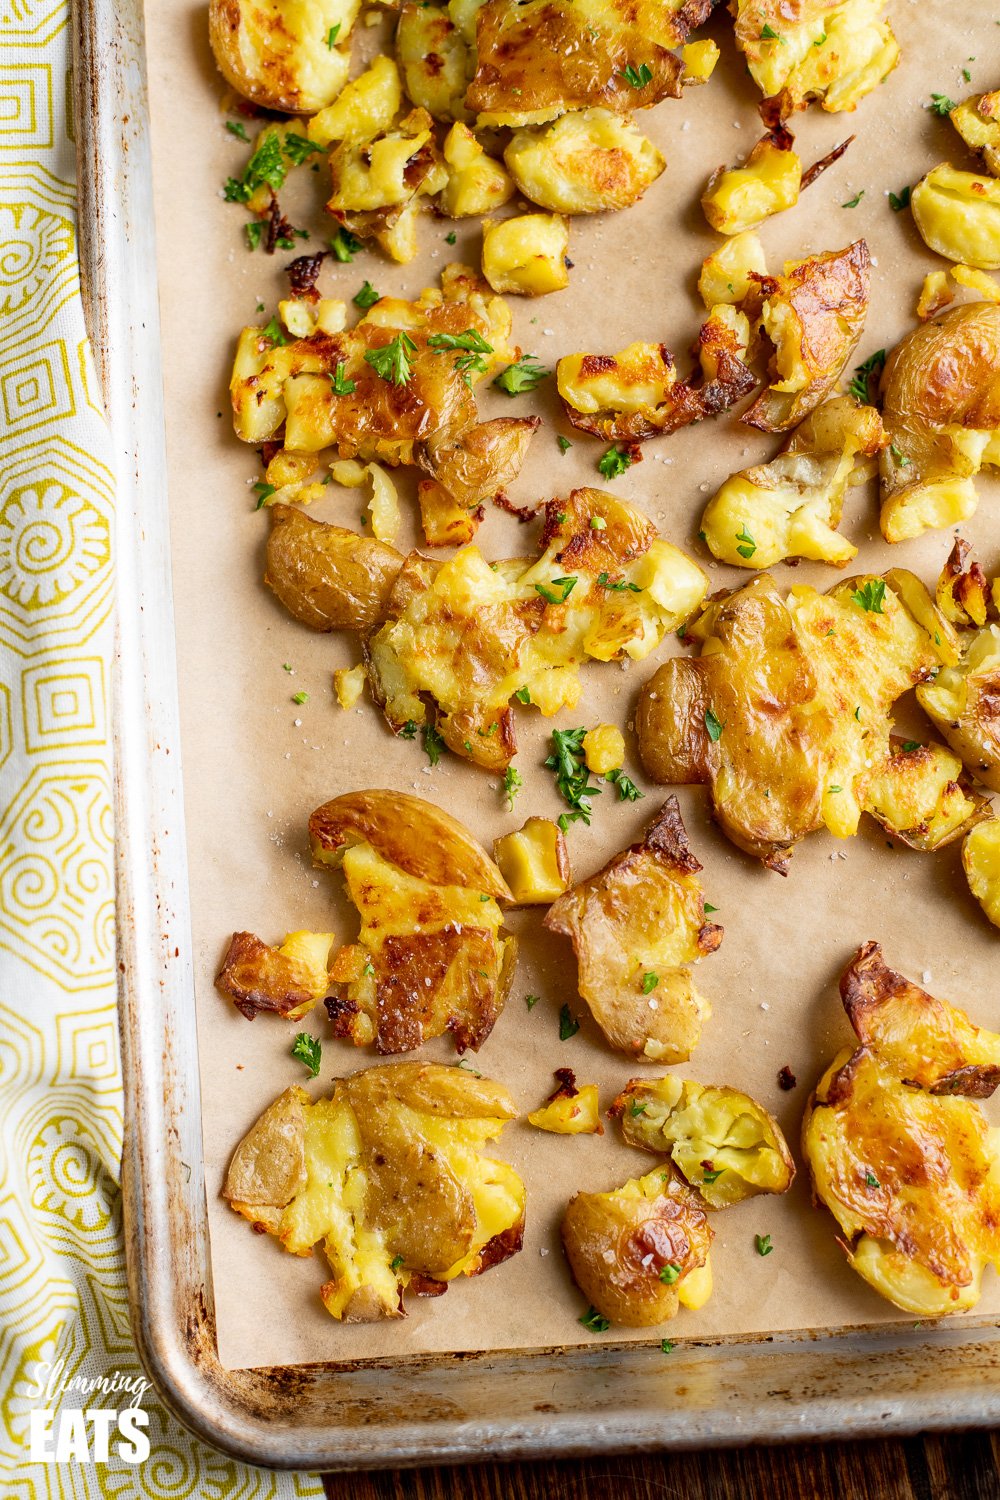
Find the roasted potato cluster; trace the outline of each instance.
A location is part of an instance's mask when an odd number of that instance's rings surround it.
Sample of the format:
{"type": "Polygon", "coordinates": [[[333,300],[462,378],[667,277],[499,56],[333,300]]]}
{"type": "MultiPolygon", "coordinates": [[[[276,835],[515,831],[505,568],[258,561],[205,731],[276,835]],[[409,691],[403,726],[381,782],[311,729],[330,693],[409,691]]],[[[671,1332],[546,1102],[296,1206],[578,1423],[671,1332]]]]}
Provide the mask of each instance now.
{"type": "Polygon", "coordinates": [[[329,104],[347,83],[350,59],[349,36],[360,9],[359,0],[239,0],[209,0],[209,36],[215,60],[226,81],[242,96],[261,107],[293,114],[311,114],[329,104]]]}
{"type": "Polygon", "coordinates": [[[479,1274],[515,1254],[521,1247],[525,1206],[524,1183],[507,1163],[482,1154],[518,1110],[502,1085],[455,1068],[414,1062],[378,1066],[335,1082],[331,1096],[312,1101],[303,1088],[288,1088],[259,1118],[234,1152],[222,1192],[233,1208],[259,1230],[274,1235],[288,1252],[309,1257],[320,1243],[331,1274],[319,1292],[325,1308],[335,1318],[353,1323],[405,1316],[404,1292],[435,1297],[457,1276],[479,1274]]]}
{"type": "Polygon", "coordinates": [[[929,529],[957,524],[973,514],[978,503],[974,477],[985,465],[1000,465],[1000,306],[986,301],[956,306],[909,332],[888,355],[881,381],[882,419],[889,442],[880,459],[882,500],[881,529],[886,541],[896,542],[915,537],[929,529]]]}
{"type": "Polygon", "coordinates": [[[578,963],[578,990],[610,1044],[617,1050],[656,1061],[679,1062],[687,1060],[699,1039],[702,1023],[711,1013],[709,1004],[694,987],[691,966],[718,948],[724,930],[706,919],[704,895],[698,876],[702,867],[691,852],[676,798],[670,797],[645,832],[642,841],[615,856],[604,868],[557,899],[544,920],[546,929],[571,939],[578,963]]]}
{"type": "Polygon", "coordinates": [[[667,166],[662,154],[636,127],[631,120],[607,109],[596,108],[570,112],[543,126],[522,128],[514,134],[504,152],[504,160],[518,191],[534,203],[553,212],[570,215],[622,209],[636,202],[667,166]]]}
{"type": "Polygon", "coordinates": [[[817,1198],[837,1218],[849,1264],[884,1297],[916,1317],[938,1317],[973,1307],[980,1296],[982,1271],[989,1262],[1000,1265],[1000,1139],[975,1101],[990,1096],[1000,1082],[1000,1036],[976,1028],[962,1011],[930,995],[886,966],[878,943],[867,943],[841,978],[841,997],[860,1046],[840,1054],[825,1072],[811,1100],[803,1126],[803,1145],[817,1198]]]}
{"type": "Polygon", "coordinates": [[[758,575],[742,588],[713,600],[686,633],[703,647],[700,658],[665,661],[642,690],[636,724],[643,765],[652,779],[669,784],[704,782],[710,786],[715,816],[734,843],[783,873],[793,847],[807,833],[824,825],[839,838],[856,833],[862,811],[871,813],[900,840],[922,849],[935,848],[960,836],[982,813],[981,801],[956,777],[958,761],[937,748],[893,742],[889,715],[896,699],[941,667],[957,663],[959,651],[954,631],[914,575],[895,570],[885,575],[844,580],[824,595],[809,586],[796,586],[784,601],[769,575],[758,575]]]}
{"type": "Polygon", "coordinates": [[[782,120],[816,100],[827,111],[851,110],[889,74],[899,60],[899,48],[889,24],[882,18],[887,0],[794,0],[730,0],[737,44],[745,56],[749,72],[765,97],[769,122],[782,120]]]}

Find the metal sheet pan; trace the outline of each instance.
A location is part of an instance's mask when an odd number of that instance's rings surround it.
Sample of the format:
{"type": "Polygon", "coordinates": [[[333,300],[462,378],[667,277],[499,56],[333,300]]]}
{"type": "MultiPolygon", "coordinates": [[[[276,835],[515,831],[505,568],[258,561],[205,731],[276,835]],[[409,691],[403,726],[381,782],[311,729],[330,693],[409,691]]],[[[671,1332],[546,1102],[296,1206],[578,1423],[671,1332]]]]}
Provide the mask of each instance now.
{"type": "Polygon", "coordinates": [[[216,1355],[200,1120],[168,535],[164,427],[142,10],[137,0],[80,0],[75,11],[77,128],[80,168],[80,244],[86,303],[118,459],[117,586],[118,622],[114,678],[121,1033],[126,1099],[123,1193],[131,1313],[139,1351],[163,1399],[189,1428],[231,1454],[265,1466],[329,1470],[870,1435],[1000,1424],[1000,1332],[956,1325],[872,1334],[677,1346],[669,1361],[649,1347],[627,1346],[420,1358],[401,1367],[392,1361],[226,1371],[216,1355]]]}

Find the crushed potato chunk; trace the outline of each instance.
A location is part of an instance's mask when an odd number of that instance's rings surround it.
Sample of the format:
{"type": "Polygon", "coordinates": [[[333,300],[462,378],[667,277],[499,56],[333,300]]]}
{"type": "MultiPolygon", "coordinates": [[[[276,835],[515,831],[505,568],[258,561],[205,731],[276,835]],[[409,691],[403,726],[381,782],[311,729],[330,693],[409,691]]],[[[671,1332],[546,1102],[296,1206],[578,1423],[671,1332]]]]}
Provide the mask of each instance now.
{"type": "Polygon", "coordinates": [[[229,84],[245,98],[262,107],[293,114],[309,115],[329,104],[347,83],[350,61],[350,34],[360,9],[360,0],[209,0],[209,38],[217,64],[229,84]],[[332,30],[336,46],[328,45],[332,30]]]}
{"type": "Polygon", "coordinates": [[[448,133],[442,149],[449,176],[439,199],[442,212],[453,218],[487,214],[504,204],[514,193],[514,183],[502,164],[489,155],[470,129],[462,123],[456,123],[448,133]]]}
{"type": "Polygon", "coordinates": [[[970,891],[979,903],[990,922],[1000,928],[1000,820],[990,817],[971,830],[963,842],[962,856],[963,866],[970,891]]]}
{"type": "Polygon", "coordinates": [[[594,1084],[578,1086],[572,1069],[558,1069],[555,1074],[557,1087],[543,1106],[527,1115],[528,1122],[538,1128],[552,1133],[569,1135],[588,1134],[604,1134],[599,1114],[598,1086],[594,1084]]]}
{"type": "Polygon", "coordinates": [[[912,190],[910,205],[917,229],[928,247],[954,262],[961,262],[981,270],[1000,270],[1000,181],[953,168],[950,164],[942,163],[930,171],[912,190]]]}
{"type": "Polygon", "coordinates": [[[569,239],[568,225],[561,215],[540,213],[523,215],[484,226],[482,261],[483,274],[494,291],[537,296],[560,290],[568,285],[567,255],[569,239]]]}
{"type": "Polygon", "coordinates": [[[964,141],[981,159],[987,170],[995,177],[1000,177],[1000,90],[974,95],[963,101],[950,111],[950,121],[964,141]]]}
{"type": "Polygon", "coordinates": [[[791,145],[772,135],[765,135],[753,148],[743,164],[738,167],[717,170],[711,177],[700,202],[709,225],[718,232],[728,235],[738,235],[756,228],[767,218],[794,205],[798,200],[802,176],[802,161],[791,145]]]}
{"type": "Polygon", "coordinates": [[[750,73],[768,102],[774,119],[784,119],[816,99],[827,112],[851,110],[889,74],[899,61],[899,48],[889,24],[881,18],[888,0],[842,0],[838,3],[809,1],[791,6],[784,0],[734,0],[736,43],[745,56],[750,73]]]}
{"type": "Polygon", "coordinates": [[[503,157],[520,193],[546,210],[569,215],[622,209],[637,201],[667,165],[661,153],[628,119],[603,108],[569,112],[546,126],[517,130],[506,149],[503,157]]]}
{"type": "Polygon", "coordinates": [[[301,930],[287,935],[279,947],[271,947],[249,932],[234,933],[215,983],[220,992],[232,999],[237,1009],[251,1021],[258,1013],[268,1011],[296,1021],[328,994],[332,986],[330,967],[331,950],[337,940],[333,932],[318,933],[301,930]]]}
{"type": "Polygon", "coordinates": [[[625,745],[624,737],[616,725],[601,724],[586,733],[583,740],[584,759],[587,766],[594,774],[605,776],[612,771],[620,769],[624,765],[625,745]]]}
{"type": "Polygon", "coordinates": [[[569,856],[565,835],[552,820],[531,816],[520,829],[496,839],[493,848],[495,861],[512,893],[515,905],[550,904],[568,889],[571,879],[569,856]]]}

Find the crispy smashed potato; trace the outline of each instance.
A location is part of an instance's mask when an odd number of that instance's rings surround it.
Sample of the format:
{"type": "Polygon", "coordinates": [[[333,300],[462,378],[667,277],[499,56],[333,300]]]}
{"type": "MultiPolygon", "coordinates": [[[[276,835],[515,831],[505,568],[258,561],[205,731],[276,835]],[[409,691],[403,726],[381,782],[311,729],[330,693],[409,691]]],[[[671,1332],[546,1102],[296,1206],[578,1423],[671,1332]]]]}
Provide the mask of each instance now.
{"type": "Polygon", "coordinates": [[[396,53],[408,96],[416,106],[424,108],[437,120],[466,122],[471,118],[463,102],[472,70],[472,54],[448,7],[424,3],[414,3],[410,0],[401,7],[395,38],[396,53]]]}
{"type": "Polygon", "coordinates": [[[744,362],[749,327],[744,318],[744,338],[722,315],[732,309],[715,308],[700,330],[698,347],[703,370],[684,381],[679,380],[673,356],[664,344],[634,343],[616,355],[572,354],[557,361],[557,386],[567,416],[573,426],[609,441],[640,441],[660,433],[668,433],[726,410],[754,388],[754,377],[744,362]]]}
{"type": "Polygon", "coordinates": [[[449,132],[442,149],[448,172],[448,179],[439,199],[440,208],[447,216],[455,218],[487,214],[508,201],[515,191],[514,183],[502,164],[487,154],[484,147],[466,125],[457,122],[449,132]]]}
{"type": "Polygon", "coordinates": [[[1000,624],[985,625],[966,639],[962,658],[957,665],[943,667],[935,679],[921,685],[917,690],[918,701],[943,737],[977,779],[994,791],[1000,791],[1000,624]]]}
{"type": "Polygon", "coordinates": [[[767,432],[783,432],[798,425],[833,389],[856,346],[864,326],[870,295],[870,258],[866,242],[862,239],[841,250],[786,264],[780,277],[750,275],[755,288],[742,306],[752,316],[753,305],[759,302],[759,330],[773,348],[769,384],[744,415],[742,420],[767,432]]]}
{"type": "Polygon", "coordinates": [[[429,701],[436,707],[436,727],[450,750],[495,773],[504,773],[517,750],[511,699],[527,690],[532,704],[548,717],[580,700],[579,664],[584,660],[643,659],[700,604],[708,587],[705,575],[685,554],[659,537],[645,516],[602,491],[583,489],[547,504],[538,560],[512,559],[491,565],[473,545],[442,564],[414,553],[407,559],[390,596],[387,623],[365,643],[372,691],[393,730],[427,722],[429,701]]]}
{"type": "MultiPolygon", "coordinates": [[[[479,114],[479,124],[515,127],[542,123],[570,111],[596,107],[627,115],[669,97],[680,97],[685,71],[684,61],[670,50],[684,43],[692,30],[706,20],[719,0],[524,0],[489,0],[478,12],[475,41],[477,66],[465,100],[467,108],[479,114]]],[[[701,81],[694,71],[689,75],[692,82],[701,81]]]]}
{"type": "Polygon", "coordinates": [[[908,333],[890,353],[881,381],[883,423],[891,446],[882,453],[880,464],[882,497],[881,528],[886,541],[895,542],[915,537],[930,528],[955,525],[973,514],[978,503],[974,477],[985,465],[1000,465],[1000,306],[983,301],[955,307],[908,333]]]}
{"type": "Polygon", "coordinates": [[[886,443],[878,412],[870,406],[860,406],[849,397],[836,397],[813,411],[788,439],[777,457],[768,464],[754,466],[729,477],[709,503],[700,522],[704,540],[715,557],[732,565],[758,569],[768,568],[784,558],[801,557],[842,566],[857,554],[857,548],[837,533],[848,485],[867,476],[868,466],[862,463],[860,476],[856,472],[860,460],[872,459],[886,443]]]}
{"type": "Polygon", "coordinates": [[[426,110],[415,109],[371,140],[343,139],[329,155],[333,191],[326,207],[332,216],[355,236],[374,239],[394,260],[405,262],[414,257],[416,246],[414,214],[418,197],[436,194],[446,186],[448,174],[435,143],[432,118],[426,110]]]}
{"type": "Polygon", "coordinates": [[[564,1247],[574,1279],[595,1310],[613,1323],[629,1327],[650,1327],[673,1318],[681,1305],[692,1307],[703,1305],[711,1291],[709,1252],[714,1235],[697,1194],[671,1169],[660,1168],[607,1193],[578,1193],[569,1202],[561,1226],[564,1247]]]}
{"type": "Polygon", "coordinates": [[[457,503],[473,514],[481,501],[505,487],[516,477],[538,418],[502,418],[478,422],[472,386],[518,354],[508,343],[512,318],[506,305],[468,268],[454,263],[443,270],[441,291],[429,287],[414,303],[383,297],[348,331],[330,334],[318,328],[308,337],[289,340],[257,326],[242,330],[230,383],[236,433],[245,442],[260,446],[283,432],[284,445],[279,456],[314,455],[332,447],[343,457],[393,466],[415,464],[431,475],[457,503]]]}
{"type": "Polygon", "coordinates": [[[360,9],[360,0],[209,0],[209,37],[216,63],[229,84],[245,98],[262,107],[293,114],[312,114],[332,102],[347,81],[350,58],[349,36],[360,9]],[[328,45],[332,30],[336,45],[328,45]]]}
{"type": "Polygon", "coordinates": [[[962,855],[963,867],[971,893],[979,903],[990,922],[1000,928],[1000,820],[989,818],[970,831],[963,842],[962,855]]]}
{"type": "Polygon", "coordinates": [[[339,629],[371,630],[386,618],[392,587],[405,559],[391,547],[348,529],[315,521],[294,506],[276,505],[271,510],[272,529],[267,544],[264,582],[294,617],[318,632],[339,629]]]}
{"type": "Polygon", "coordinates": [[[750,272],[766,277],[766,262],[762,245],[756,234],[750,230],[728,239],[703,262],[698,283],[698,291],[706,307],[710,309],[718,304],[741,304],[753,287],[750,272]]]}
{"type": "Polygon", "coordinates": [[[349,898],[360,913],[361,925],[357,941],[336,953],[331,971],[340,993],[326,1003],[336,1033],[359,1045],[373,1043],[381,1054],[408,1051],[449,1030],[459,1051],[479,1050],[504,1006],[516,956],[516,940],[504,931],[500,903],[513,899],[500,871],[459,821],[419,798],[383,790],[345,794],[317,808],[309,820],[311,848],[317,865],[342,868],[349,898]]]}
{"type": "Polygon", "coordinates": [[[943,162],[926,175],[912,190],[910,205],[917,229],[928,247],[950,260],[984,270],[1000,269],[1000,181],[956,169],[943,162]]]}
{"type": "Polygon", "coordinates": [[[1000,90],[969,97],[950,111],[949,119],[965,142],[982,161],[987,170],[995,177],[1000,177],[1000,90]]]}
{"type": "Polygon", "coordinates": [[[669,1157],[676,1168],[712,1209],[721,1209],[760,1193],[785,1193],[795,1177],[795,1166],[778,1122],[754,1099],[729,1087],[712,1087],[670,1076],[654,1081],[633,1078],[614,1102],[608,1114],[619,1120],[626,1142],[669,1157]]]}
{"type": "Polygon", "coordinates": [[[797,0],[791,5],[785,0],[729,0],[735,19],[735,37],[752,76],[768,102],[769,122],[786,118],[815,99],[829,112],[851,110],[889,74],[899,61],[899,47],[888,23],[881,19],[887,0],[797,0]]]}
{"type": "Polygon", "coordinates": [[[768,217],[794,205],[798,200],[802,177],[802,162],[792,145],[779,136],[768,134],[757,142],[741,166],[727,169],[719,168],[712,175],[700,202],[710,227],[723,234],[733,236],[755,229],[768,217]]]}
{"type": "Polygon", "coordinates": [[[362,662],[351,668],[335,670],[333,676],[335,694],[340,707],[346,710],[354,707],[362,696],[368,672],[362,662]]]}
{"type": "Polygon", "coordinates": [[[567,254],[569,239],[568,224],[559,214],[526,214],[484,227],[482,257],[483,274],[494,291],[537,296],[564,289],[568,284],[567,254]]]}
{"type": "Polygon", "coordinates": [[[233,935],[215,983],[219,992],[232,999],[237,1009],[250,1021],[261,1012],[272,1012],[291,1020],[300,1019],[331,991],[331,950],[337,940],[334,932],[317,933],[300,930],[287,935],[280,946],[271,947],[249,932],[239,932],[233,935]]]}
{"type": "Polygon", "coordinates": [[[546,929],[571,939],[578,962],[578,989],[610,1044],[620,1051],[658,1061],[686,1061],[699,1040],[702,1022],[711,1014],[709,1004],[694,988],[691,966],[720,946],[724,929],[706,920],[703,891],[697,876],[702,867],[691,852],[677,801],[671,796],[645,832],[642,841],[614,857],[602,870],[574,887],[554,903],[544,921],[546,929]]]}
{"type": "MultiPolygon", "coordinates": [[[[662,665],[642,689],[636,722],[641,758],[651,779],[668,784],[708,783],[716,818],[735,844],[784,874],[793,846],[807,833],[824,825],[839,838],[856,833],[861,813],[879,807],[866,801],[866,775],[891,757],[890,710],[901,694],[959,655],[954,633],[914,575],[893,571],[885,577],[849,578],[824,595],[809,586],[797,586],[784,601],[769,575],[758,575],[742,588],[712,602],[687,634],[703,644],[698,659],[673,658],[662,665]]],[[[905,809],[910,840],[957,836],[940,805],[920,806],[920,828],[912,827],[914,796],[897,796],[905,809]]],[[[916,789],[928,787],[923,760],[905,758],[916,789]]],[[[932,778],[933,786],[950,801],[949,787],[932,778]]]]}
{"type": "Polygon", "coordinates": [[[557,1086],[544,1105],[527,1116],[528,1122],[538,1128],[555,1134],[604,1134],[599,1115],[598,1086],[593,1084],[577,1087],[574,1071],[568,1068],[555,1070],[557,1086]]]}
{"type": "Polygon", "coordinates": [[[969,1309],[978,1301],[984,1265],[1000,1262],[1000,1161],[997,1138],[975,1100],[991,1095],[1000,1081],[1000,1037],[976,1028],[962,1011],[929,995],[885,965],[878,943],[867,943],[841,978],[841,996],[861,1046],[836,1058],[819,1083],[803,1124],[803,1144],[817,1198],[832,1212],[842,1232],[849,1264],[884,1297],[918,1317],[937,1317],[969,1309]]]}
{"type": "Polygon", "coordinates": [[[550,904],[568,889],[571,881],[569,854],[565,836],[560,828],[548,818],[530,817],[520,829],[495,840],[493,850],[495,861],[511,891],[515,906],[550,904]]]}
{"type": "Polygon", "coordinates": [[[921,745],[892,735],[888,756],[877,762],[858,779],[857,790],[860,806],[898,840],[913,849],[932,852],[963,836],[977,822],[988,816],[988,802],[971,787],[959,756],[940,744],[921,745]]]}
{"type": "Polygon", "coordinates": [[[518,1111],[506,1089],[493,1081],[437,1064],[403,1063],[377,1066],[335,1083],[333,1095],[313,1102],[302,1088],[289,1088],[260,1117],[234,1152],[222,1193],[233,1209],[257,1228],[275,1236],[287,1252],[308,1257],[320,1242],[332,1276],[319,1291],[327,1312],[348,1323],[405,1316],[404,1292],[438,1296],[457,1275],[477,1275],[515,1254],[522,1247],[525,1201],[524,1183],[507,1163],[482,1154],[518,1111]]]}
{"type": "Polygon", "coordinates": [[[401,110],[403,99],[399,72],[392,59],[380,55],[374,59],[370,67],[346,85],[331,104],[308,121],[307,132],[309,140],[318,146],[328,148],[336,142],[368,142],[386,133],[401,110]]]}
{"type": "Polygon", "coordinates": [[[636,128],[632,121],[603,108],[569,113],[542,127],[521,129],[514,134],[504,153],[504,160],[519,191],[532,202],[555,213],[571,215],[622,209],[636,202],[665,169],[666,162],[659,150],[636,128]]]}

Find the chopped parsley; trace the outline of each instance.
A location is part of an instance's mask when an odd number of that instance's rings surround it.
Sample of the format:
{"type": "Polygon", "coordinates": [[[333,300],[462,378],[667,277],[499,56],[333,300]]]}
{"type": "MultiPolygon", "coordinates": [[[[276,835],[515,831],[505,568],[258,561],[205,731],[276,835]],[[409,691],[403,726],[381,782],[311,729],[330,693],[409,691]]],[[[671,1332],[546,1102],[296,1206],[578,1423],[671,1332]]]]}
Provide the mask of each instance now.
{"type": "Polygon", "coordinates": [[[338,395],[349,395],[356,391],[356,382],[345,378],[344,373],[346,367],[343,362],[339,362],[334,373],[330,378],[334,393],[338,395]]]}
{"type": "Polygon", "coordinates": [[[870,400],[870,386],[872,378],[880,373],[886,362],[886,353],[885,348],[877,351],[855,369],[853,378],[849,386],[849,394],[861,404],[868,404],[870,400]]]}
{"type": "Polygon", "coordinates": [[[548,604],[559,605],[565,603],[578,581],[578,577],[574,575],[556,578],[551,581],[551,587],[543,584],[535,584],[535,590],[548,604]]]}
{"type": "Polygon", "coordinates": [[[240,179],[231,177],[227,179],[224,190],[225,199],[229,202],[246,203],[259,187],[266,185],[276,192],[283,186],[287,173],[287,166],[283,157],[280,138],[272,132],[265,132],[258,140],[257,146],[252,154],[240,179]]]}
{"type": "Polygon", "coordinates": [[[448,233],[445,238],[447,244],[454,246],[457,241],[457,236],[454,230],[448,233]]]}
{"type": "Polygon", "coordinates": [[[412,720],[407,720],[398,732],[400,737],[407,740],[414,740],[416,736],[417,728],[416,722],[412,720]]]}
{"type": "Polygon", "coordinates": [[[712,1184],[720,1177],[725,1169],[715,1169],[704,1171],[702,1180],[706,1184],[712,1184]]]}
{"type": "Polygon", "coordinates": [[[533,355],[528,354],[510,366],[494,379],[492,383],[511,397],[534,390],[542,381],[550,376],[552,372],[540,364],[533,355]]]}
{"type": "Polygon", "coordinates": [[[391,1260],[390,1267],[391,1271],[396,1272],[401,1268],[404,1262],[402,1256],[398,1255],[391,1260]]]}
{"type": "Polygon", "coordinates": [[[630,1108],[630,1115],[634,1118],[640,1116],[646,1112],[647,1105],[645,1104],[632,1101],[630,1108]]]}
{"type": "Polygon", "coordinates": [[[522,704],[527,705],[531,703],[531,697],[530,692],[527,686],[523,686],[515,691],[513,695],[522,704]]]}
{"type": "Polygon", "coordinates": [[[322,1049],[321,1042],[307,1032],[299,1032],[296,1037],[291,1049],[292,1055],[303,1063],[308,1070],[311,1077],[316,1077],[319,1073],[322,1049]]]}
{"type": "Polygon", "coordinates": [[[859,205],[862,199],[865,195],[865,190],[860,190],[853,198],[844,202],[841,206],[844,208],[853,208],[859,205]]]}
{"type": "Polygon", "coordinates": [[[659,985],[659,976],[654,972],[651,971],[644,973],[642,980],[642,994],[648,995],[659,985]]]}
{"type": "Polygon", "coordinates": [[[931,111],[942,117],[947,117],[957,107],[954,101],[949,98],[946,94],[940,93],[932,93],[930,107],[931,111]]]}
{"type": "Polygon", "coordinates": [[[367,310],[380,300],[381,294],[376,291],[368,280],[365,280],[361,289],[353,296],[352,300],[356,306],[363,310],[367,310]]]}
{"type": "Polygon", "coordinates": [[[716,743],[721,737],[723,730],[723,725],[719,720],[713,710],[710,708],[705,711],[704,718],[705,728],[711,742],[716,743]]]}
{"type": "Polygon", "coordinates": [[[297,134],[288,134],[285,138],[284,146],[285,152],[294,165],[301,165],[311,154],[321,152],[322,148],[304,136],[297,134]]]}
{"type": "Polygon", "coordinates": [[[290,663],[282,663],[283,669],[286,673],[292,673],[293,669],[290,663]]]}
{"type": "Polygon", "coordinates": [[[454,362],[454,368],[462,374],[466,384],[471,387],[471,371],[485,373],[489,364],[484,356],[493,354],[494,348],[475,330],[470,328],[461,334],[437,333],[429,335],[428,346],[438,352],[443,352],[451,350],[461,351],[454,362]]]}
{"type": "Polygon", "coordinates": [[[539,1001],[541,997],[537,995],[532,994],[525,997],[525,1003],[528,1010],[532,1010],[539,1001]]]}
{"type": "Polygon", "coordinates": [[[228,120],[225,123],[225,129],[242,141],[249,144],[250,139],[244,126],[240,121],[228,120]]]}
{"type": "Polygon", "coordinates": [[[890,444],[890,452],[892,457],[896,463],[903,467],[910,466],[911,460],[894,444],[890,444]]]}
{"type": "Polygon", "coordinates": [[[866,612],[878,614],[883,614],[886,585],[883,579],[867,580],[859,590],[852,591],[850,596],[853,602],[866,612]]]}
{"type": "Polygon", "coordinates": [[[611,1325],[609,1320],[597,1312],[592,1305],[578,1321],[589,1330],[595,1332],[603,1332],[608,1330],[611,1325]]]}
{"type": "Polygon", "coordinates": [[[769,1234],[761,1236],[757,1233],[754,1240],[756,1250],[759,1256],[763,1257],[771,1253],[774,1248],[769,1234]]]}
{"type": "Polygon", "coordinates": [[[266,502],[276,491],[276,487],[262,480],[254,483],[253,489],[258,498],[255,508],[257,510],[263,507],[266,502]]]}
{"type": "Polygon", "coordinates": [[[839,794],[844,790],[840,785],[831,785],[828,789],[829,794],[839,794]]]}
{"type": "Polygon", "coordinates": [[[366,351],[363,356],[365,361],[380,378],[397,386],[405,385],[409,379],[412,372],[410,357],[417,353],[417,347],[408,334],[400,330],[388,344],[366,351]]]}
{"type": "Polygon", "coordinates": [[[332,50],[338,38],[341,28],[341,24],[339,23],[330,28],[327,35],[326,42],[328,49],[332,50]]]}
{"type": "Polygon", "coordinates": [[[618,768],[609,772],[606,779],[617,786],[620,801],[635,801],[643,799],[644,795],[635,784],[622,769],[618,768]]]}
{"type": "Polygon", "coordinates": [[[744,522],[742,526],[741,531],[736,534],[736,541],[741,544],[737,547],[737,553],[745,559],[749,559],[753,556],[757,549],[756,543],[752,536],[748,531],[744,522]]]}
{"type": "Polygon", "coordinates": [[[961,69],[963,79],[967,83],[971,83],[971,72],[966,66],[961,69]]]}
{"type": "Polygon", "coordinates": [[[901,746],[903,752],[910,752],[924,748],[920,742],[910,740],[903,743],[902,748],[901,746]]]}
{"type": "Polygon", "coordinates": [[[909,206],[911,197],[911,188],[908,184],[897,194],[890,191],[888,195],[888,199],[890,207],[894,212],[900,212],[909,206]]]}
{"type": "Polygon", "coordinates": [[[855,708],[854,715],[855,719],[860,722],[861,714],[861,706],[859,705],[855,708]]]}
{"type": "Polygon", "coordinates": [[[675,1346],[673,1342],[667,1339],[663,1339],[661,1342],[661,1353],[668,1354],[672,1352],[675,1346]]]}
{"type": "Polygon", "coordinates": [[[605,518],[599,515],[595,515],[590,518],[589,524],[591,529],[596,530],[605,530],[607,525],[605,518]]]}
{"type": "Polygon", "coordinates": [[[354,256],[362,247],[360,241],[347,230],[341,227],[330,242],[330,248],[336,260],[341,263],[349,263],[353,261],[354,256]]]}
{"type": "Polygon", "coordinates": [[[570,1039],[576,1035],[580,1028],[579,1023],[572,1015],[567,1004],[564,1003],[560,1010],[559,1023],[559,1034],[561,1042],[570,1039]]]}
{"type": "Polygon", "coordinates": [[[422,741],[425,752],[432,767],[438,764],[442,750],[446,748],[444,740],[433,725],[425,724],[422,731],[422,741]]]}
{"type": "Polygon", "coordinates": [[[523,785],[523,779],[519,772],[513,767],[508,767],[504,776],[503,788],[510,810],[513,810],[515,797],[523,785]]]}
{"type": "Polygon", "coordinates": [[[705,914],[717,913],[718,909],[717,907],[709,903],[705,902],[703,908],[705,914]]]}
{"type": "Polygon", "coordinates": [[[247,223],[244,228],[248,244],[251,251],[255,251],[259,248],[264,232],[265,226],[262,220],[254,220],[247,223]]]}
{"type": "Polygon", "coordinates": [[[583,744],[586,728],[581,727],[564,731],[554,730],[551,737],[554,749],[544,762],[545,766],[555,772],[558,791],[571,810],[568,814],[559,815],[559,826],[564,833],[570,823],[579,819],[589,825],[592,813],[591,799],[602,790],[590,784],[590,773],[584,759],[583,744]]]}
{"type": "Polygon", "coordinates": [[[272,316],[263,331],[264,336],[270,341],[273,346],[280,347],[288,344],[289,340],[280,323],[277,316],[272,316]]]}
{"type": "Polygon", "coordinates": [[[760,36],[762,40],[775,40],[783,44],[785,39],[768,24],[765,24],[761,31],[760,36]]]}
{"type": "Polygon", "coordinates": [[[881,1185],[877,1177],[869,1171],[866,1171],[865,1180],[866,1186],[874,1188],[880,1188],[881,1185]]]}
{"type": "Polygon", "coordinates": [[[598,574],[597,581],[598,585],[610,591],[622,593],[627,591],[636,593],[643,592],[642,587],[625,579],[620,579],[614,582],[610,581],[609,575],[605,570],[598,574]]]}
{"type": "Polygon", "coordinates": [[[557,435],[557,443],[561,453],[564,454],[572,447],[571,441],[567,438],[561,435],[557,435]]]}
{"type": "Polygon", "coordinates": [[[622,71],[622,75],[634,89],[641,89],[651,82],[653,77],[652,69],[645,63],[641,63],[637,69],[628,64],[622,71]]]}
{"type": "Polygon", "coordinates": [[[668,1263],[659,1271],[659,1279],[667,1285],[672,1285],[676,1283],[680,1276],[680,1267],[672,1263],[668,1263]]]}
{"type": "Polygon", "coordinates": [[[307,702],[309,697],[308,693],[304,691],[299,691],[293,695],[292,699],[293,703],[301,706],[307,702]]]}
{"type": "Polygon", "coordinates": [[[631,453],[614,445],[607,449],[598,462],[597,467],[602,476],[609,480],[623,474],[631,465],[633,461],[631,453]]]}

